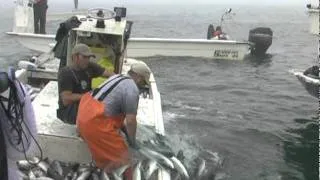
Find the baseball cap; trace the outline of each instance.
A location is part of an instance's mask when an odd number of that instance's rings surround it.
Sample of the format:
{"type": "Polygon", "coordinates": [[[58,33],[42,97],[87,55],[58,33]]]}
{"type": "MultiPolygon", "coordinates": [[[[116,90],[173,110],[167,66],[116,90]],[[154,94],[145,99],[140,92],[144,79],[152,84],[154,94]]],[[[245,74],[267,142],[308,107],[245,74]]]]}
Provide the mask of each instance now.
{"type": "Polygon", "coordinates": [[[150,83],[150,75],[151,71],[149,67],[143,62],[138,62],[131,65],[131,71],[132,71],[144,77],[145,82],[149,85],[150,83]]]}
{"type": "Polygon", "coordinates": [[[75,45],[72,51],[72,55],[76,54],[80,54],[84,56],[88,56],[88,57],[90,56],[95,57],[95,56],[91,51],[89,47],[87,45],[83,44],[80,43],[80,44],[75,45]]]}

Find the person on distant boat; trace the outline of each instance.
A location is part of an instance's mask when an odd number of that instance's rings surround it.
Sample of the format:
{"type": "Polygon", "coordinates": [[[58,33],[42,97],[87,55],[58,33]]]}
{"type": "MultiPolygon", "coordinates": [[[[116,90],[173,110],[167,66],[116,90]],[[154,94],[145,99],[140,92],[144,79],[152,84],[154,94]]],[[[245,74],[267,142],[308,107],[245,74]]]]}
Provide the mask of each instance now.
{"type": "Polygon", "coordinates": [[[222,33],[222,31],[221,26],[217,26],[216,29],[213,34],[213,37],[219,37],[222,33]]]}
{"type": "Polygon", "coordinates": [[[211,23],[208,27],[207,35],[207,39],[209,40],[213,38],[211,37],[214,37],[215,28],[214,27],[211,23]]]}
{"type": "Polygon", "coordinates": [[[48,6],[47,4],[47,0],[34,0],[33,8],[34,14],[34,32],[37,34],[46,34],[45,28],[46,24],[46,15],[48,6]]]}
{"type": "Polygon", "coordinates": [[[213,39],[226,40],[227,38],[226,34],[222,32],[222,30],[221,26],[217,26],[216,29],[213,34],[213,39]]]}
{"type": "Polygon", "coordinates": [[[98,77],[100,76],[105,77],[109,77],[115,73],[109,71],[97,64],[89,61],[91,57],[95,57],[88,46],[84,44],[76,44],[72,51],[72,65],[61,68],[58,73],[59,108],[57,110],[57,117],[64,122],[71,124],[75,124],[78,109],[78,105],[81,98],[83,94],[91,90],[91,84],[92,78],[98,77]]]}
{"type": "MultiPolygon", "coordinates": [[[[125,139],[120,133],[121,129],[124,133],[130,146],[137,149],[136,138],[137,121],[136,118],[139,100],[139,89],[141,90],[151,84],[149,80],[151,71],[145,63],[141,62],[132,64],[127,76],[117,74],[112,76],[100,87],[91,92],[89,92],[82,96],[79,107],[77,120],[76,123],[81,136],[88,145],[91,154],[97,166],[109,173],[118,168],[129,164],[131,159],[125,139]]],[[[132,169],[128,168],[125,175],[129,180],[132,175],[132,169]]]]}
{"type": "Polygon", "coordinates": [[[312,78],[319,79],[320,79],[319,76],[319,66],[315,65],[316,66],[313,66],[304,71],[303,74],[312,78]]]}

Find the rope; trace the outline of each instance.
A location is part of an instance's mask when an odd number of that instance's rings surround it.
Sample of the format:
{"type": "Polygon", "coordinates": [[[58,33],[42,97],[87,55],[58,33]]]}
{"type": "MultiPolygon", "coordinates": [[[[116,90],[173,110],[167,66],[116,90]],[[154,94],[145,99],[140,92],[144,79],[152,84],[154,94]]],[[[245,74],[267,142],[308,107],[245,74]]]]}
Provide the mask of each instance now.
{"type": "MultiPolygon", "coordinates": [[[[9,85],[10,89],[8,98],[1,96],[0,101],[1,106],[3,109],[7,118],[7,122],[2,122],[7,124],[9,128],[3,128],[5,129],[4,133],[7,137],[9,143],[13,148],[19,152],[23,153],[25,158],[29,164],[36,165],[41,162],[43,157],[43,153],[41,148],[39,144],[35,138],[32,134],[28,126],[25,121],[25,117],[24,116],[23,111],[25,104],[19,100],[19,96],[18,93],[17,88],[14,82],[9,81],[9,85]],[[37,146],[40,152],[40,158],[38,162],[32,162],[28,160],[26,153],[26,147],[31,145],[31,140],[33,140],[37,146]],[[28,138],[27,134],[30,134],[31,139],[28,138]],[[8,103],[6,107],[4,102],[8,103]],[[25,143],[24,141],[25,138],[25,143]],[[22,145],[22,150],[21,148],[22,145]]],[[[18,81],[19,88],[22,89],[23,97],[27,96],[26,95],[23,88],[20,82],[18,81]]]]}

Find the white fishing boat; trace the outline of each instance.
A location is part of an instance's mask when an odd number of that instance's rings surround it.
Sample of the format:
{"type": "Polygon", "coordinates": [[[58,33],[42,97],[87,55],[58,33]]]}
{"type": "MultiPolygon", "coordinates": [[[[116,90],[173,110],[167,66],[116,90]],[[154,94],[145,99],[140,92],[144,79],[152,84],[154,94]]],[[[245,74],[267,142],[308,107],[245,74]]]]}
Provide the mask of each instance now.
{"type": "MultiPolygon", "coordinates": [[[[213,59],[242,60],[249,55],[264,55],[272,42],[272,32],[270,28],[256,28],[250,32],[248,41],[239,41],[231,39],[222,40],[216,39],[183,39],[161,38],[131,38],[128,40],[127,51],[129,57],[144,57],[161,55],[159,56],[184,56],[201,57],[213,59]]],[[[17,0],[15,10],[13,28],[12,32],[7,32],[7,34],[13,36],[24,46],[32,50],[43,52],[49,52],[56,42],[55,39],[55,35],[43,34],[33,34],[33,10],[27,2],[26,0],[17,0]]],[[[77,15],[78,18],[82,17],[77,15]]],[[[224,14],[228,12],[227,10],[224,14]]]]}
{"type": "MultiPolygon", "coordinates": [[[[320,83],[319,72],[319,68],[318,66],[314,66],[305,70],[290,70],[291,74],[292,74],[297,77],[299,81],[310,95],[314,97],[319,98],[319,89],[320,83]]],[[[311,0],[311,4],[307,4],[308,13],[310,18],[310,30],[309,28],[310,33],[314,34],[319,35],[320,29],[319,23],[320,13],[319,15],[320,10],[319,1],[317,0],[311,0]]],[[[319,61],[319,56],[318,59],[319,61]]]]}
{"type": "MultiPolygon", "coordinates": [[[[92,159],[87,147],[83,140],[79,137],[75,125],[70,125],[64,123],[56,117],[56,110],[58,107],[58,90],[56,78],[59,64],[59,59],[55,58],[48,58],[53,54],[44,54],[33,64],[29,64],[23,68],[16,71],[16,77],[22,82],[30,85],[40,93],[31,94],[33,100],[32,104],[34,108],[38,134],[38,141],[42,149],[43,155],[45,157],[65,162],[91,163],[92,159]]],[[[91,47],[97,57],[102,57],[106,55],[102,48],[112,44],[116,55],[113,62],[113,67],[116,73],[122,74],[126,74],[130,68],[131,64],[139,60],[129,58],[125,58],[126,46],[131,27],[131,23],[126,21],[124,12],[126,8],[118,8],[117,13],[103,9],[92,9],[88,12],[91,12],[90,16],[83,16],[81,19],[81,25],[69,31],[68,35],[67,56],[68,65],[71,61],[71,49],[78,43],[84,43],[91,47]],[[106,15],[103,17],[97,16],[94,12],[102,12],[106,15]],[[93,47],[99,43],[99,48],[93,47]]],[[[138,124],[137,135],[137,139],[141,141],[154,135],[164,136],[165,132],[162,114],[161,99],[153,74],[151,74],[150,79],[151,84],[148,90],[140,96],[137,117],[138,124]]],[[[160,168],[157,175],[157,179],[161,180],[166,179],[170,179],[170,174],[164,169],[160,168]]],[[[26,64],[20,62],[20,67],[26,64]]]]}
{"type": "Polygon", "coordinates": [[[295,76],[296,76],[299,81],[310,95],[316,98],[319,98],[319,89],[320,85],[319,70],[317,74],[316,72],[316,68],[320,68],[315,66],[312,68],[307,69],[309,70],[303,71],[295,70],[291,70],[291,73],[295,76]]]}
{"type": "Polygon", "coordinates": [[[320,15],[320,11],[319,0],[312,0],[309,2],[311,3],[306,5],[309,18],[310,27],[309,29],[310,33],[314,34],[319,35],[320,31],[319,21],[320,21],[319,17],[320,15]]]}

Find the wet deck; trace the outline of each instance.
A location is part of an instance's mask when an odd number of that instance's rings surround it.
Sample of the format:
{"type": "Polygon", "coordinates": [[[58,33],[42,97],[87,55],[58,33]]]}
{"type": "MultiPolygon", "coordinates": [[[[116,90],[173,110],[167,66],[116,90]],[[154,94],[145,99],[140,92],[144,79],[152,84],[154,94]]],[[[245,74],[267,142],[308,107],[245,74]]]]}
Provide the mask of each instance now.
{"type": "MultiPolygon", "coordinates": [[[[56,110],[58,107],[58,94],[57,81],[50,81],[40,92],[33,102],[34,110],[37,124],[38,138],[45,157],[49,157],[55,159],[63,161],[87,163],[91,161],[91,156],[87,148],[87,146],[79,136],[76,130],[76,126],[64,123],[56,117],[56,110]]],[[[148,98],[143,98],[141,95],[139,103],[137,119],[138,123],[137,132],[137,138],[140,140],[145,140],[151,138],[155,133],[155,126],[159,125],[155,120],[154,108],[159,108],[153,106],[153,100],[148,98]]],[[[163,122],[159,120],[160,126],[163,127],[163,122]]]]}
{"type": "Polygon", "coordinates": [[[76,128],[76,126],[63,123],[63,122],[56,117],[56,110],[58,107],[58,96],[57,81],[50,81],[38,95],[33,102],[34,109],[35,111],[35,116],[37,120],[38,133],[43,134],[48,134],[57,136],[68,137],[77,137],[76,128]]]}

